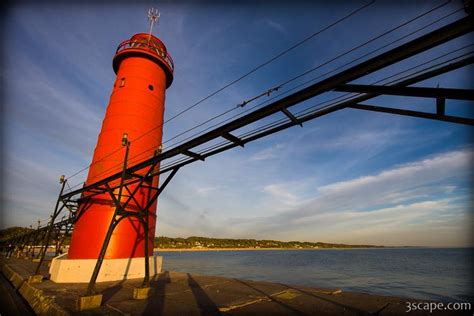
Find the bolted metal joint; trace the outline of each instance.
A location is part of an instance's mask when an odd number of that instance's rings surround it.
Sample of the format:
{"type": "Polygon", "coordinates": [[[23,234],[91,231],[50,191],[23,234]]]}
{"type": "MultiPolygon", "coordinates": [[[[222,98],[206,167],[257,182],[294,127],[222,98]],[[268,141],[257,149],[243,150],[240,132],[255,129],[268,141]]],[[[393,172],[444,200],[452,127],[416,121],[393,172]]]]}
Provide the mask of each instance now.
{"type": "Polygon", "coordinates": [[[163,146],[162,144],[155,150],[154,155],[157,156],[161,154],[163,150],[163,146]]]}

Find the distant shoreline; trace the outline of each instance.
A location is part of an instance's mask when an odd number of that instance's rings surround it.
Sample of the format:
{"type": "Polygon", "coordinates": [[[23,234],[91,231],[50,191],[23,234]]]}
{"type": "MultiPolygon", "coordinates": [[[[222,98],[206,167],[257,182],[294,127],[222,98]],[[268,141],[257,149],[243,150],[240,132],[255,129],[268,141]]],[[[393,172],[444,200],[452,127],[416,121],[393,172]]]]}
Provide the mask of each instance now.
{"type": "Polygon", "coordinates": [[[154,248],[154,252],[188,252],[211,251],[259,251],[264,250],[262,251],[269,250],[292,250],[296,251],[301,250],[339,250],[362,249],[378,249],[397,248],[401,248],[399,247],[387,247],[381,246],[379,247],[349,247],[317,248],[154,248]]]}

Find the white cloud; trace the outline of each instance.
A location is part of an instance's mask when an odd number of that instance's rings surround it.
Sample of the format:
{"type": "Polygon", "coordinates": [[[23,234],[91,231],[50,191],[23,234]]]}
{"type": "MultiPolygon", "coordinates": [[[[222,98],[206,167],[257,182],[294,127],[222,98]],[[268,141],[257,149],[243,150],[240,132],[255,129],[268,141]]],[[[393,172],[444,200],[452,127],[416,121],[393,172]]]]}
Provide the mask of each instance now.
{"type": "MultiPolygon", "coordinates": [[[[449,183],[455,180],[469,179],[470,164],[474,152],[467,149],[441,154],[414,162],[394,167],[375,174],[321,186],[315,189],[317,196],[309,200],[305,200],[283,188],[292,186],[288,183],[277,185],[273,184],[264,187],[264,191],[272,195],[274,208],[278,213],[270,216],[247,218],[233,218],[233,222],[238,224],[239,230],[258,230],[261,235],[283,238],[289,234],[302,236],[308,240],[318,240],[322,238],[344,242],[375,243],[387,232],[393,237],[384,240],[391,245],[425,245],[429,244],[446,245],[467,244],[465,223],[463,226],[463,234],[459,234],[452,223],[469,222],[470,213],[468,197],[462,195],[443,199],[441,194],[453,193],[456,186],[449,183]],[[430,232],[437,227],[444,230],[451,226],[452,234],[444,232],[445,241],[430,237],[430,232]],[[408,227],[414,232],[421,228],[427,231],[422,240],[413,238],[414,234],[408,233],[408,227]],[[290,202],[285,204],[282,211],[282,201],[290,202]],[[397,242],[395,236],[401,237],[397,242]]],[[[307,185],[312,186],[311,182],[307,180],[307,185]]]]}
{"type": "Polygon", "coordinates": [[[470,173],[470,163],[473,157],[473,152],[468,149],[463,151],[457,151],[439,155],[419,161],[403,165],[387,170],[375,175],[364,176],[358,178],[326,185],[318,188],[318,191],[325,196],[330,196],[334,198],[343,196],[357,199],[357,195],[366,199],[372,197],[376,198],[371,202],[383,202],[388,203],[393,202],[390,198],[396,198],[396,191],[411,188],[415,188],[419,185],[426,185],[439,180],[448,178],[453,175],[462,173],[466,171],[470,173]]]}
{"type": "Polygon", "coordinates": [[[271,19],[267,18],[266,18],[262,20],[263,23],[274,30],[275,30],[284,35],[287,35],[287,32],[285,28],[282,24],[278,23],[271,19]]]}
{"type": "Polygon", "coordinates": [[[299,199],[296,195],[289,192],[284,186],[276,184],[269,184],[271,185],[267,185],[263,188],[263,192],[267,193],[271,195],[273,199],[277,200],[278,202],[282,202],[287,205],[295,204],[299,199]]]}
{"type": "Polygon", "coordinates": [[[207,187],[202,187],[196,188],[196,192],[200,195],[207,196],[213,192],[214,192],[219,189],[219,186],[205,186],[207,187]]]}
{"type": "Polygon", "coordinates": [[[274,159],[282,155],[285,145],[283,144],[276,144],[276,145],[263,149],[255,153],[248,158],[249,161],[267,161],[271,159],[274,159]]]}

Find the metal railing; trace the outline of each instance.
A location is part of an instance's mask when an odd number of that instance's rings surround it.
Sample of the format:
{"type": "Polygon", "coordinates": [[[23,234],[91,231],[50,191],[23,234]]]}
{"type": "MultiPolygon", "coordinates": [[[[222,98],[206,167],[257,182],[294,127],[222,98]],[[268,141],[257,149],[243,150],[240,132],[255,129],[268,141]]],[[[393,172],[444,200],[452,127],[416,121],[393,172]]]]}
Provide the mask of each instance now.
{"type": "Polygon", "coordinates": [[[156,54],[164,60],[170,68],[171,71],[174,71],[174,63],[170,55],[161,47],[154,44],[151,40],[150,42],[136,39],[130,39],[122,42],[118,47],[116,51],[116,55],[117,54],[128,49],[143,49],[151,52],[156,54]]]}

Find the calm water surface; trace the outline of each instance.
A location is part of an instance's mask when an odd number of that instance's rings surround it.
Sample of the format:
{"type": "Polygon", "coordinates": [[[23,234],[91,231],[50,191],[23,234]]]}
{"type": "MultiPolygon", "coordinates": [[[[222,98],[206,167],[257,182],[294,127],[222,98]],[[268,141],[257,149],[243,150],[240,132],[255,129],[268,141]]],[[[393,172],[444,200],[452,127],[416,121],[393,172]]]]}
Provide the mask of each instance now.
{"type": "Polygon", "coordinates": [[[351,291],[431,300],[472,302],[474,297],[471,289],[473,278],[472,274],[474,249],[450,249],[412,248],[392,249],[300,250],[227,251],[179,252],[158,252],[164,259],[164,269],[168,270],[254,280],[259,280],[318,287],[340,288],[347,291],[351,291]]]}

